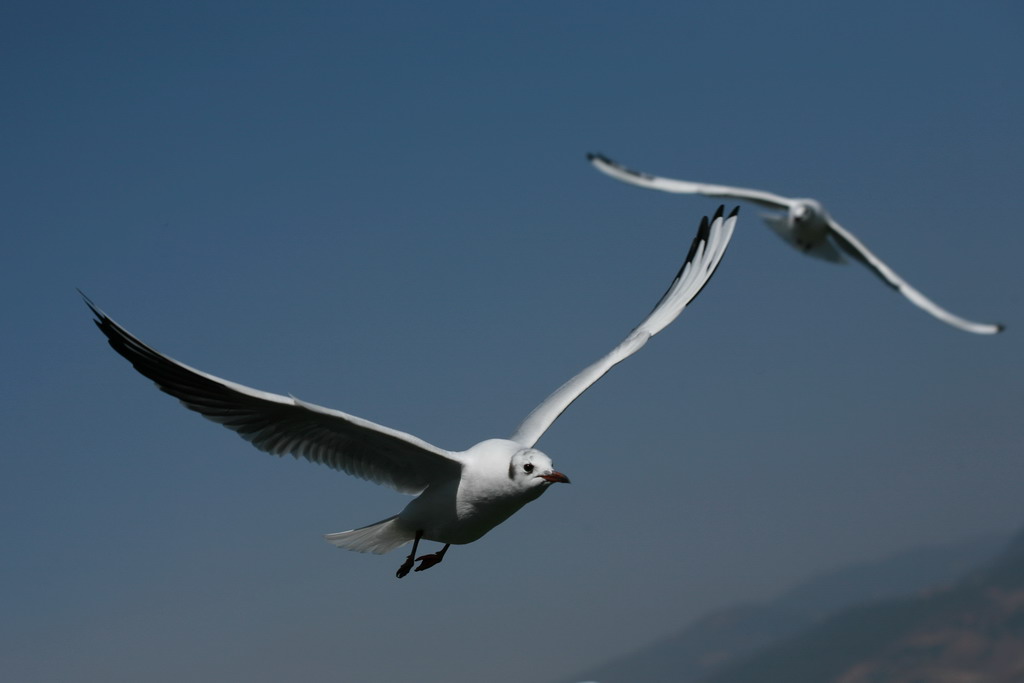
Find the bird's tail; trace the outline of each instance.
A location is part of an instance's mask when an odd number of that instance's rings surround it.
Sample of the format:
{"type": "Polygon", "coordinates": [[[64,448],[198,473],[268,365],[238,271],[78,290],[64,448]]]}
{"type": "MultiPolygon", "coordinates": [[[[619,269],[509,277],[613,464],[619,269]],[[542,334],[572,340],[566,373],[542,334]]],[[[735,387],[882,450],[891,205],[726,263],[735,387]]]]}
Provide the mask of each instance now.
{"type": "Polygon", "coordinates": [[[329,534],[325,534],[325,539],[330,543],[338,547],[358,552],[371,552],[377,554],[384,554],[413,540],[416,535],[399,521],[397,515],[376,523],[357,529],[329,534]]]}

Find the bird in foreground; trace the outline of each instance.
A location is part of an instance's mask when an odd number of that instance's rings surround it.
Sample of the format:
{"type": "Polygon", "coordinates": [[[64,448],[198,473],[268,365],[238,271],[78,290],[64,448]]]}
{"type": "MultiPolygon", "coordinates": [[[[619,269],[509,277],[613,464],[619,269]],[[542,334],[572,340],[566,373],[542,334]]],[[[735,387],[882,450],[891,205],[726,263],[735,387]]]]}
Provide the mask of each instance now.
{"type": "Polygon", "coordinates": [[[395,575],[402,579],[419,561],[418,572],[440,563],[451,544],[472,543],[547,490],[552,483],[570,483],[567,477],[554,469],[550,457],[533,446],[568,405],[614,366],[640,349],[648,340],[672,322],[707,283],[717,267],[733,234],[739,207],[725,218],[721,206],[712,220],[703,219],[682,267],[652,312],[612,351],[580,372],[536,407],[509,439],[487,439],[462,452],[442,449],[414,436],[336,410],[244,386],[189,367],[149,347],[107,316],[83,294],[109,344],[141,373],[188,408],[232,430],[259,449],[280,456],[288,453],[416,496],[400,513],[372,525],[324,536],[331,544],[350,550],[382,554],[413,541],[412,550],[395,575]],[[440,551],[416,557],[421,539],[445,544],[440,551]]]}
{"type": "Polygon", "coordinates": [[[899,292],[915,305],[938,319],[962,330],[978,334],[994,334],[1003,331],[1004,325],[973,322],[953,314],[936,304],[904,280],[874,254],[857,238],[834,220],[817,200],[805,198],[787,198],[766,191],[686,181],[655,176],[630,169],[602,155],[590,153],[587,158],[596,169],[618,180],[645,188],[680,194],[698,194],[714,197],[727,197],[750,201],[768,208],[787,211],[783,214],[762,214],[763,220],[784,240],[808,255],[834,262],[843,262],[843,256],[836,246],[849,256],[865,265],[888,285],[899,292]]]}

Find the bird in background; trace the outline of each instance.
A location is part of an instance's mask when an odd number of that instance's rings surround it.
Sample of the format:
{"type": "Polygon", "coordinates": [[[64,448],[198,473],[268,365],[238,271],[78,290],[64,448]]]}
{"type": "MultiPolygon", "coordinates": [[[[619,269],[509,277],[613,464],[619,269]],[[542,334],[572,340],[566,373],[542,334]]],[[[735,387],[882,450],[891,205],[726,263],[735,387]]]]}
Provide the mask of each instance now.
{"type": "Polygon", "coordinates": [[[440,563],[451,545],[474,542],[556,483],[569,483],[569,477],[554,469],[551,458],[533,446],[567,407],[614,366],[640,349],[649,339],[670,324],[707,283],[717,267],[732,236],[739,207],[725,218],[721,206],[711,221],[704,217],[681,268],[654,309],[616,348],[575,376],[539,404],[508,439],[487,439],[464,451],[448,451],[414,436],[337,410],[285,396],[261,391],[197,370],[158,352],[121,327],[82,294],[108,344],[164,392],[179,399],[184,406],[232,430],[259,449],[278,456],[289,454],[416,496],[400,513],[365,527],[325,535],[326,540],[342,549],[383,554],[412,541],[412,550],[395,575],[401,579],[413,569],[421,571],[440,563]],[[439,551],[416,557],[421,539],[445,544],[439,551]]]}
{"type": "Polygon", "coordinates": [[[874,254],[855,236],[835,221],[817,200],[806,198],[787,198],[766,191],[686,181],[655,176],[628,168],[600,154],[588,153],[588,160],[596,169],[618,180],[645,188],[680,194],[698,194],[713,197],[726,197],[749,201],[775,210],[785,210],[785,214],[762,214],[763,220],[784,240],[803,253],[831,262],[844,262],[843,253],[866,266],[888,285],[903,295],[912,303],[941,321],[965,331],[980,334],[994,334],[1003,331],[1004,325],[974,322],[955,315],[936,304],[904,280],[874,254]]]}

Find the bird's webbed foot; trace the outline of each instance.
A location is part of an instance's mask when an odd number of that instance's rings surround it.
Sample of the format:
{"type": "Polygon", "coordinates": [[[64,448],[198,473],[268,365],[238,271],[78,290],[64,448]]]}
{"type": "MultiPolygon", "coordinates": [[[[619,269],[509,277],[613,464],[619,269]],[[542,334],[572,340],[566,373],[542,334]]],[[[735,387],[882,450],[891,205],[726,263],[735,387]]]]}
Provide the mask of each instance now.
{"type": "Polygon", "coordinates": [[[447,543],[440,551],[433,553],[421,556],[415,559],[421,563],[415,570],[417,572],[425,570],[441,562],[445,554],[449,547],[447,543]]]}
{"type": "Polygon", "coordinates": [[[396,578],[402,578],[406,576],[412,569],[414,565],[415,560],[412,554],[410,554],[399,568],[396,573],[396,578]]]}
{"type": "Polygon", "coordinates": [[[415,560],[414,560],[418,547],[418,545],[423,535],[423,530],[417,530],[414,538],[412,550],[403,563],[396,572],[396,578],[404,578],[413,568],[415,560]]]}

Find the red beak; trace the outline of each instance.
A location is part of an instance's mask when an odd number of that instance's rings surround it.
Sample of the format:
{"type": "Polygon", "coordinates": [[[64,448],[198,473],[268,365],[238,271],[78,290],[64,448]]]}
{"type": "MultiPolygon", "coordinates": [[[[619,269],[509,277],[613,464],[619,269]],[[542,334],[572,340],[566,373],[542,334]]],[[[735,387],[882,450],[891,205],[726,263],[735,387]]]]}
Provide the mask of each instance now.
{"type": "Polygon", "coordinates": [[[553,483],[570,483],[569,478],[565,475],[559,472],[555,471],[551,471],[550,473],[546,474],[539,475],[539,477],[553,483]]]}

